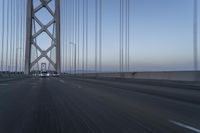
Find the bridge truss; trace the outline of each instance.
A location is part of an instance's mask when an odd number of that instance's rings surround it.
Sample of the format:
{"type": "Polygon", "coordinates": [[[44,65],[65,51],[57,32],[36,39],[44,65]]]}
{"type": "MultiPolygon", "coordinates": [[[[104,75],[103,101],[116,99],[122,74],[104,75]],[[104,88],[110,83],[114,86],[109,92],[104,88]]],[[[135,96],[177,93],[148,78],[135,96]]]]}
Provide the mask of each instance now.
{"type": "Polygon", "coordinates": [[[53,11],[52,7],[49,6],[49,3],[53,0],[40,0],[40,4],[36,7],[33,6],[33,1],[35,0],[28,0],[27,3],[27,21],[26,40],[26,45],[25,64],[25,74],[29,74],[31,71],[34,65],[38,64],[39,61],[43,58],[44,58],[53,66],[54,70],[60,73],[60,0],[55,0],[55,10],[53,11]],[[51,44],[47,49],[43,50],[41,47],[37,42],[37,37],[41,36],[42,33],[46,33],[50,38],[51,40],[51,44]],[[36,16],[36,13],[40,12],[41,10],[45,8],[53,18],[46,24],[43,24],[42,20],[36,16]],[[37,55],[39,52],[39,56],[32,60],[32,55],[33,49],[34,47],[37,51],[37,55]],[[51,57],[51,54],[49,54],[53,49],[57,49],[54,51],[56,52],[55,56],[56,56],[54,61],[51,57]],[[36,22],[40,27],[41,28],[37,31],[36,32],[35,26],[36,22]],[[53,31],[49,31],[48,27],[52,26],[53,24],[53,31]]]}

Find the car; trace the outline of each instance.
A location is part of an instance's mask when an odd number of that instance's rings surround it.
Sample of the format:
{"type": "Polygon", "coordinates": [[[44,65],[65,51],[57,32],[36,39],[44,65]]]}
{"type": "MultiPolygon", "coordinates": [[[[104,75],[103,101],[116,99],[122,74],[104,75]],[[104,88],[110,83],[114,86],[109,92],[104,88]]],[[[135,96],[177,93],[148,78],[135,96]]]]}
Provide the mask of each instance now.
{"type": "Polygon", "coordinates": [[[59,77],[60,75],[56,72],[55,72],[51,75],[54,77],[59,77]]]}
{"type": "Polygon", "coordinates": [[[42,77],[50,77],[50,73],[49,73],[45,71],[41,72],[39,76],[42,77]]]}

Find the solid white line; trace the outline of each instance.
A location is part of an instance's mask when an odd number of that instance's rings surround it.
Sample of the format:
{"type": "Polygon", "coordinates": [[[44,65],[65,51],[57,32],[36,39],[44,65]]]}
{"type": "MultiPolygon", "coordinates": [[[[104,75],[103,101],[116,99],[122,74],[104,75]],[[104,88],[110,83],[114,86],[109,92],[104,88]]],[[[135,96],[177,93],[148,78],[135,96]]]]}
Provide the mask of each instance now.
{"type": "Polygon", "coordinates": [[[170,122],[181,127],[183,127],[187,129],[191,130],[197,133],[200,133],[200,130],[198,129],[185,124],[182,124],[182,123],[171,120],[169,120],[170,122]]]}

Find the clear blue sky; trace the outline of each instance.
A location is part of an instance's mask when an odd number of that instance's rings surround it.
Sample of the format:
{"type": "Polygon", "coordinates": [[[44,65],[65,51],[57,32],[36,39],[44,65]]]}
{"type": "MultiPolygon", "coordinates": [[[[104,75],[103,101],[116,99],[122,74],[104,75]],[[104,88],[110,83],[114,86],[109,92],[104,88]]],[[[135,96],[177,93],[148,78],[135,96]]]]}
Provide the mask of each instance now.
{"type": "MultiPolygon", "coordinates": [[[[193,68],[193,27],[193,0],[130,0],[130,53],[131,71],[149,71],[182,70],[192,70],[193,68]]],[[[119,0],[102,0],[103,4],[103,71],[119,71],[119,5],[119,0]]],[[[94,27],[95,29],[94,20],[95,11],[94,6],[94,0],[89,0],[89,58],[89,69],[94,69],[94,27]]],[[[61,0],[62,2],[61,11],[63,16],[64,7],[63,2],[65,0],[61,0]]],[[[40,15],[42,17],[47,20],[49,19],[45,13],[40,15]]],[[[69,3],[67,8],[69,14],[70,4],[69,3]]],[[[45,39],[40,43],[46,44],[45,39]]],[[[61,28],[64,28],[63,24],[61,28]]],[[[66,0],[70,3],[69,0],[66,0]]],[[[2,0],[0,2],[1,5],[2,0]]],[[[0,23],[1,26],[1,20],[0,23]]]]}
{"type": "MultiPolygon", "coordinates": [[[[131,69],[134,71],[138,71],[177,70],[192,70],[193,68],[193,26],[193,0],[130,0],[131,4],[130,5],[130,27],[130,37],[131,69]]],[[[119,61],[118,55],[119,47],[119,0],[103,0],[103,52],[104,58],[103,62],[105,69],[110,70],[118,70],[117,66],[119,61]]],[[[92,8],[93,4],[92,1],[94,0],[89,0],[91,6],[90,13],[92,18],[94,8],[92,8]]],[[[91,38],[93,34],[92,29],[90,34],[91,38]]],[[[90,41],[91,45],[93,44],[93,41],[90,41]]]]}
{"type": "MultiPolygon", "coordinates": [[[[131,45],[130,54],[131,52],[131,66],[132,70],[140,71],[159,70],[186,70],[193,69],[193,56],[192,52],[193,48],[192,32],[193,18],[193,0],[131,0],[131,30],[130,28],[131,35],[130,39],[131,45]]],[[[112,53],[111,55],[109,51],[117,51],[118,47],[114,46],[116,45],[118,46],[118,19],[118,11],[119,3],[116,2],[116,0],[110,0],[107,2],[104,0],[104,38],[105,54],[104,58],[107,58],[107,62],[105,64],[109,65],[113,58],[115,58],[117,54],[112,53]],[[108,50],[105,45],[113,45],[108,50]]],[[[116,63],[118,63],[117,60],[116,58],[116,63]]]]}

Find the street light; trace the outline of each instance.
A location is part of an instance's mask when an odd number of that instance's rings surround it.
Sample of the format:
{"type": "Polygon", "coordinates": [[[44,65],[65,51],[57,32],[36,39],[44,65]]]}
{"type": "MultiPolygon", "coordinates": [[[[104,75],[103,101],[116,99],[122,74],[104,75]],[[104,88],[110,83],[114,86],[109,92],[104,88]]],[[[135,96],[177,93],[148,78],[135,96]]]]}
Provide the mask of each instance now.
{"type": "Polygon", "coordinates": [[[68,43],[75,46],[75,51],[74,64],[74,72],[76,75],[76,48],[77,44],[73,42],[70,42],[68,43]]]}
{"type": "MultiPolygon", "coordinates": [[[[18,50],[20,50],[21,53],[21,50],[23,50],[23,48],[16,48],[17,51],[16,51],[16,65],[15,68],[16,70],[15,71],[17,72],[18,69],[18,50]]],[[[22,69],[20,68],[20,69],[22,69]]],[[[21,63],[21,62],[20,62],[21,63]]],[[[21,66],[20,66],[21,67],[21,66]]]]}

